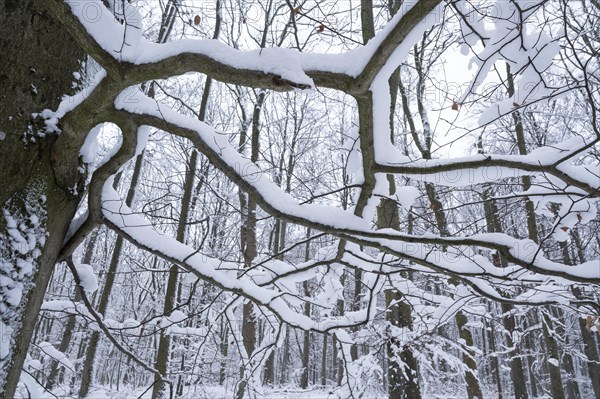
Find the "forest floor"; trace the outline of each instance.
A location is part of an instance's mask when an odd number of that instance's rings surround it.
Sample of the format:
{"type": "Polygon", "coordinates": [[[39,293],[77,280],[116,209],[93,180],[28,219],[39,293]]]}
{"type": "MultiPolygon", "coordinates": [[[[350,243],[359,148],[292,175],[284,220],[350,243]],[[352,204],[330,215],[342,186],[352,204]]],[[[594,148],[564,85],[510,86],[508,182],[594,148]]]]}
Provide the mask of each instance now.
{"type": "MultiPolygon", "coordinates": [[[[282,388],[264,388],[263,392],[257,393],[254,397],[262,399],[338,399],[339,397],[334,387],[329,387],[323,388],[319,386],[303,390],[296,387],[282,388]]],[[[151,399],[151,390],[140,389],[134,390],[111,387],[100,387],[96,386],[91,391],[86,399],[151,399]]],[[[235,397],[232,387],[214,386],[196,386],[179,398],[194,399],[230,399],[235,397]]],[[[448,392],[424,393],[423,399],[462,399],[467,396],[465,391],[456,393],[455,389],[448,389],[448,392]]],[[[33,399],[42,399],[59,398],[64,399],[77,397],[67,390],[58,388],[52,394],[46,393],[43,397],[33,399]]],[[[381,391],[376,392],[366,392],[359,397],[362,399],[386,399],[387,395],[381,391]]],[[[488,391],[489,396],[484,394],[485,397],[494,398],[498,396],[493,393],[488,391]]],[[[24,398],[28,397],[26,392],[21,392],[24,398]]]]}

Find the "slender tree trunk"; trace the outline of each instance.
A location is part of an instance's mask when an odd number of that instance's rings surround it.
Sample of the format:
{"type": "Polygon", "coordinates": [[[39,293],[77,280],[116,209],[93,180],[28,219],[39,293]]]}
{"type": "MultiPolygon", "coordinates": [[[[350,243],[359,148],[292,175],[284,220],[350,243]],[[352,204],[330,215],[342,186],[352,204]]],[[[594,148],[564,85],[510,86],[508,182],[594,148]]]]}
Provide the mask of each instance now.
{"type": "MultiPolygon", "coordinates": [[[[185,235],[189,211],[190,201],[194,183],[194,179],[197,166],[197,152],[193,149],[188,164],[186,177],[184,185],[184,191],[181,203],[181,208],[176,239],[181,242],[185,242],[185,235]]],[[[179,271],[177,265],[171,265],[168,278],[163,309],[163,316],[170,316],[177,305],[177,288],[179,271]]],[[[156,370],[162,375],[166,375],[168,367],[168,363],[170,352],[171,340],[171,336],[161,331],[155,365],[156,370]]],[[[153,388],[152,398],[157,399],[163,396],[164,383],[161,381],[156,381],[153,388]]]]}
{"type": "MultiPolygon", "coordinates": [[[[122,236],[118,235],[116,239],[111,259],[106,276],[104,285],[98,306],[97,311],[100,315],[104,315],[108,306],[117,271],[120,261],[120,257],[124,242],[122,236]]],[[[79,390],[79,397],[86,397],[88,393],[93,380],[94,364],[97,349],[100,338],[100,331],[93,331],[87,346],[85,358],[81,374],[81,384],[79,390]]],[[[137,156],[131,181],[126,198],[127,207],[131,207],[134,198],[137,185],[142,170],[143,162],[143,153],[137,156]]],[[[120,174],[114,181],[115,190],[120,178],[120,174]]]]}
{"type": "MultiPolygon", "coordinates": [[[[321,386],[325,386],[327,382],[327,350],[328,334],[323,334],[322,354],[321,357],[321,386]]],[[[332,364],[335,365],[335,362],[332,364]]]]}
{"type": "MultiPolygon", "coordinates": [[[[538,396],[537,387],[537,382],[534,371],[533,367],[536,360],[536,356],[534,352],[536,345],[533,337],[529,334],[525,339],[525,344],[526,348],[529,353],[527,357],[528,369],[529,381],[529,385],[531,389],[531,394],[534,398],[538,396]]],[[[530,313],[526,320],[529,325],[533,325],[535,324],[530,313]]]]}
{"type": "MultiPolygon", "coordinates": [[[[581,399],[581,395],[578,383],[576,370],[572,355],[568,350],[563,353],[563,366],[567,376],[566,386],[567,390],[567,399],[581,399]]],[[[569,346],[568,345],[568,341],[566,333],[565,336],[565,345],[569,346]]]]}
{"type": "Polygon", "coordinates": [[[474,346],[472,334],[469,328],[466,327],[468,320],[463,312],[457,312],[455,318],[459,332],[459,336],[464,342],[464,347],[465,353],[463,353],[463,361],[467,368],[465,372],[465,378],[467,385],[467,394],[470,399],[483,399],[483,396],[477,375],[477,364],[475,358],[475,353],[473,349],[474,346]]]}
{"type": "MultiPolygon", "coordinates": [[[[63,353],[66,353],[70,345],[73,334],[76,324],[76,315],[70,314],[68,318],[58,350],[63,353]]],[[[88,241],[82,262],[86,265],[91,263],[98,236],[98,230],[95,230],[88,241]]],[[[51,369],[48,376],[46,387],[47,390],[52,390],[57,380],[59,368],[59,362],[54,360],[52,363],[51,369]]],[[[75,303],[79,302],[81,299],[80,291],[75,288],[75,303]]]]}
{"type": "MultiPolygon", "coordinates": [[[[431,159],[431,134],[428,127],[430,125],[424,103],[423,98],[425,85],[423,67],[418,54],[416,45],[415,50],[416,67],[419,78],[417,94],[417,101],[420,118],[424,127],[423,132],[424,137],[419,137],[413,117],[411,113],[406,94],[401,82],[399,74],[396,79],[393,93],[397,94],[398,88],[401,92],[402,107],[411,130],[411,134],[423,159],[431,159]]],[[[465,379],[467,386],[467,392],[469,399],[479,398],[483,397],[479,382],[477,375],[477,364],[475,360],[475,352],[471,349],[473,345],[473,340],[471,331],[467,326],[468,320],[462,311],[458,311],[455,316],[455,320],[459,331],[459,335],[465,342],[464,346],[463,361],[465,365],[465,379]]],[[[442,237],[450,236],[446,215],[434,185],[430,183],[425,183],[425,190],[430,203],[430,207],[433,211],[437,229],[442,237]]],[[[457,283],[453,279],[450,283],[457,283]]]]}
{"type": "MultiPolygon", "coordinates": [[[[524,370],[522,362],[521,352],[513,340],[514,334],[517,328],[513,312],[515,307],[507,303],[501,303],[501,309],[503,314],[502,319],[505,330],[503,334],[505,338],[510,360],[510,373],[516,399],[525,399],[529,398],[526,384],[524,370]]],[[[488,188],[484,186],[483,198],[488,232],[502,232],[502,227],[498,215],[498,210],[495,201],[490,199],[490,192],[488,188]]],[[[507,267],[506,260],[502,258],[498,253],[493,256],[493,263],[498,267],[507,267]]]]}
{"type": "MultiPolygon", "coordinates": [[[[300,387],[305,390],[308,387],[309,377],[310,346],[310,331],[304,331],[302,354],[302,371],[300,381],[300,387]]],[[[305,262],[308,262],[310,258],[310,241],[307,240],[305,248],[305,254],[304,258],[305,262]]],[[[310,318],[311,312],[310,302],[306,302],[304,305],[304,315],[310,318]]],[[[303,284],[304,295],[310,298],[310,294],[308,281],[304,281],[303,284]]],[[[311,229],[308,227],[306,234],[307,239],[310,237],[311,229]]]]}
{"type": "MultiPolygon", "coordinates": [[[[475,352],[473,349],[473,340],[471,331],[467,326],[468,320],[462,311],[458,311],[455,316],[455,321],[459,332],[459,336],[464,342],[463,362],[466,366],[465,371],[465,379],[467,386],[467,394],[469,399],[482,399],[483,397],[477,374],[477,364],[475,358],[475,352]]],[[[446,216],[444,211],[442,203],[439,199],[435,188],[432,184],[426,183],[426,191],[433,210],[439,232],[441,236],[449,236],[446,216]]],[[[426,160],[430,152],[429,151],[421,153],[426,160]]],[[[450,283],[457,283],[454,279],[450,279],[450,283]]]]}
{"type": "Polygon", "coordinates": [[[514,308],[513,306],[502,302],[501,307],[503,314],[503,322],[505,330],[505,335],[506,343],[510,356],[510,373],[514,388],[515,398],[520,399],[527,399],[528,395],[526,386],[525,375],[521,358],[521,353],[513,338],[517,328],[514,313],[513,315],[514,308]]]}
{"type": "MultiPolygon", "coordinates": [[[[198,160],[197,150],[193,149],[188,164],[188,168],[186,176],[176,239],[181,242],[185,242],[185,237],[187,222],[190,211],[194,182],[198,160]]],[[[163,314],[167,316],[171,314],[176,305],[178,277],[178,266],[172,265],[169,271],[169,275],[163,310],[163,314]]],[[[161,332],[155,366],[156,370],[163,375],[167,374],[171,341],[170,336],[161,332]]],[[[170,0],[163,19],[159,36],[158,41],[162,43],[166,42],[171,31],[174,23],[175,16],[179,7],[176,0],[170,0]]],[[[198,117],[199,121],[205,121],[212,80],[207,76],[201,102],[198,117]]],[[[219,37],[221,18],[220,11],[220,1],[216,1],[216,18],[215,29],[213,33],[213,40],[219,37]]],[[[152,394],[152,399],[157,399],[162,396],[162,391],[165,384],[161,381],[156,381],[152,394]]]]}
{"type": "MultiPolygon", "coordinates": [[[[600,359],[597,346],[592,332],[588,329],[585,321],[582,317],[578,317],[578,322],[580,329],[585,353],[587,360],[587,367],[595,397],[600,398],[600,359]]],[[[577,229],[572,229],[571,234],[577,250],[577,255],[581,263],[586,261],[585,253],[581,244],[581,240],[577,229]]],[[[584,296],[580,288],[576,286],[571,286],[571,290],[575,298],[580,299],[584,296]]]]}
{"type": "MultiPolygon", "coordinates": [[[[560,370],[560,363],[558,357],[558,346],[553,333],[552,323],[547,314],[544,314],[542,323],[543,327],[542,331],[549,351],[548,365],[550,373],[550,382],[552,394],[555,399],[564,399],[564,394],[563,385],[560,370]]],[[[525,198],[525,208],[527,216],[528,238],[539,244],[539,238],[537,226],[537,219],[533,203],[529,198],[525,198]]],[[[512,112],[512,114],[515,125],[515,131],[517,146],[520,155],[527,155],[528,152],[526,142],[524,128],[521,115],[519,111],[512,112]]],[[[509,97],[515,94],[514,78],[507,63],[507,71],[508,91],[509,97]]],[[[522,176],[522,182],[523,190],[526,191],[531,188],[531,180],[529,176],[522,176]]]]}
{"type": "Polygon", "coordinates": [[[223,385],[225,383],[226,375],[226,371],[228,348],[229,344],[228,339],[228,328],[224,321],[223,321],[221,325],[221,342],[220,346],[221,358],[219,372],[219,385],[223,385]]]}
{"type": "MultiPolygon", "coordinates": [[[[196,150],[192,150],[188,164],[184,187],[183,196],[181,202],[181,210],[179,218],[176,239],[181,242],[185,242],[185,238],[187,223],[189,216],[193,189],[198,160],[198,155],[196,150]]],[[[163,309],[163,314],[168,317],[177,305],[178,267],[177,265],[172,265],[169,270],[169,275],[163,309]]],[[[171,342],[171,337],[167,334],[161,332],[157,352],[155,367],[163,376],[167,373],[171,342]]],[[[207,78],[200,106],[199,119],[204,122],[212,80],[207,78]]],[[[160,381],[156,381],[153,388],[152,399],[158,399],[163,395],[164,383],[160,381]]]]}
{"type": "MultiPolygon", "coordinates": [[[[243,252],[245,268],[250,268],[254,259],[257,255],[256,228],[256,214],[257,206],[255,202],[251,197],[246,198],[247,210],[245,224],[242,228],[242,237],[244,245],[243,252]]],[[[253,355],[256,344],[256,322],[254,314],[254,304],[249,301],[243,304],[242,317],[242,338],[244,347],[249,358],[253,355]]],[[[266,95],[264,91],[259,94],[254,109],[252,123],[251,146],[251,153],[250,160],[254,163],[258,162],[259,152],[260,114],[266,95]]],[[[242,399],[246,388],[247,381],[245,381],[244,365],[240,367],[241,378],[242,378],[237,389],[237,398],[242,399]]]]}
{"type": "Polygon", "coordinates": [[[290,344],[289,340],[290,340],[289,334],[286,334],[284,341],[282,354],[281,359],[280,369],[279,384],[283,385],[289,382],[288,379],[288,374],[290,362],[290,344]]]}
{"type": "MultiPolygon", "coordinates": [[[[276,347],[273,347],[268,356],[264,367],[263,384],[268,385],[273,385],[275,381],[275,357],[277,352],[276,347]]],[[[280,248],[284,245],[280,237],[282,233],[282,224],[280,220],[276,220],[276,221],[271,241],[273,253],[274,253],[277,259],[281,259],[279,252],[280,248]]]]}
{"type": "MultiPolygon", "coordinates": [[[[594,336],[590,330],[589,331],[584,318],[578,316],[578,320],[584,347],[584,352],[587,358],[588,373],[590,377],[593,390],[596,398],[600,398],[600,359],[596,342],[594,336]]],[[[575,298],[581,298],[582,294],[580,288],[574,286],[571,288],[575,298]]]]}
{"type": "MultiPolygon", "coordinates": [[[[334,365],[334,374],[337,378],[336,380],[337,386],[341,386],[343,380],[344,372],[344,364],[343,359],[339,359],[339,352],[335,336],[332,336],[332,355],[333,359],[332,364],[334,365]],[[336,363],[338,367],[335,367],[336,363]]],[[[339,316],[343,316],[345,312],[345,305],[344,301],[340,299],[337,303],[337,308],[339,316]]],[[[343,274],[340,279],[340,283],[342,287],[345,285],[345,274],[343,274]]]]}
{"type": "Polygon", "coordinates": [[[264,368],[264,374],[263,383],[266,385],[273,385],[275,380],[275,360],[276,348],[273,348],[267,358],[264,368]]]}
{"type": "Polygon", "coordinates": [[[560,372],[560,359],[557,340],[555,336],[554,325],[550,315],[546,311],[542,311],[542,328],[547,346],[549,359],[548,364],[550,375],[551,391],[553,399],[565,399],[560,372]]]}
{"type": "MultiPolygon", "coordinates": [[[[496,350],[496,336],[495,329],[493,321],[490,325],[491,330],[489,336],[489,344],[491,353],[493,354],[491,360],[491,369],[493,378],[495,382],[498,395],[498,399],[503,399],[503,393],[501,377],[500,368],[498,357],[496,350]]],[[[492,315],[492,304],[490,304],[489,310],[492,315]]]]}
{"type": "MultiPolygon", "coordinates": [[[[390,399],[416,399],[421,397],[419,382],[418,365],[411,348],[407,346],[400,347],[398,340],[389,336],[387,346],[388,368],[387,372],[388,384],[388,395],[390,399]]],[[[386,310],[386,320],[394,327],[413,329],[412,321],[411,308],[402,298],[402,294],[396,290],[387,290],[385,294],[386,310]]],[[[377,224],[379,228],[393,228],[399,231],[399,219],[397,206],[395,202],[383,197],[377,210],[377,224]]]]}
{"type": "MultiPolygon", "coordinates": [[[[360,308],[361,299],[362,291],[362,271],[357,268],[354,272],[354,293],[353,298],[351,304],[351,311],[358,311],[360,308]]],[[[358,358],[358,347],[356,343],[353,343],[350,348],[350,353],[352,361],[356,361],[358,358]]],[[[351,331],[355,332],[358,330],[357,327],[353,327],[351,331]]]]}
{"type": "MultiPolygon", "coordinates": [[[[310,332],[306,331],[305,330],[303,340],[302,363],[302,372],[300,380],[300,386],[302,389],[306,389],[309,383],[310,351],[310,332]]],[[[306,312],[310,315],[310,309],[306,312]]],[[[307,303],[306,307],[310,307],[307,303]]]]}

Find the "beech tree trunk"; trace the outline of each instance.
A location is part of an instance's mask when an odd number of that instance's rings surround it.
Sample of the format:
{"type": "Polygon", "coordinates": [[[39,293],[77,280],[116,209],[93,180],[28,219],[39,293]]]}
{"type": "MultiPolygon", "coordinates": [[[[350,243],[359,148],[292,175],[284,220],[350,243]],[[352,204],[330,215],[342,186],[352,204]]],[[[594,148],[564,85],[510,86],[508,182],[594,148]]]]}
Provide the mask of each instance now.
{"type": "MultiPolygon", "coordinates": [[[[328,334],[323,334],[322,354],[321,355],[321,373],[320,377],[322,386],[325,386],[327,382],[327,348],[328,334]]],[[[334,367],[333,368],[335,371],[335,362],[332,362],[334,367]]]]}
{"type": "MultiPolygon", "coordinates": [[[[181,242],[185,242],[185,234],[190,206],[190,202],[197,164],[197,152],[192,149],[185,180],[183,197],[181,203],[181,210],[178,223],[177,240],[181,242]]],[[[179,270],[177,265],[170,265],[169,274],[163,309],[163,316],[170,316],[177,304],[177,287],[179,270]]],[[[155,367],[162,375],[166,375],[168,370],[168,363],[170,352],[171,337],[167,334],[161,331],[160,335],[155,367]]],[[[153,387],[152,398],[157,399],[163,396],[164,383],[158,380],[153,387]]]]}
{"type": "Polygon", "coordinates": [[[0,332],[3,338],[0,344],[0,396],[8,399],[14,396],[47,285],[67,231],[81,197],[84,174],[80,174],[69,188],[60,185],[61,172],[55,170],[55,163],[65,154],[55,147],[56,135],[43,133],[44,122],[32,120],[32,114],[48,109],[55,110],[62,96],[72,91],[73,73],[79,70],[83,53],[61,26],[44,13],[38,1],[28,0],[0,2],[0,48],[4,49],[0,61],[0,208],[0,276],[12,282],[0,288],[0,302],[2,306],[0,332]],[[36,236],[34,245],[18,239],[28,234],[36,236]],[[34,260],[30,263],[16,263],[29,258],[34,260]],[[30,266],[30,271],[23,268],[30,266]]]}

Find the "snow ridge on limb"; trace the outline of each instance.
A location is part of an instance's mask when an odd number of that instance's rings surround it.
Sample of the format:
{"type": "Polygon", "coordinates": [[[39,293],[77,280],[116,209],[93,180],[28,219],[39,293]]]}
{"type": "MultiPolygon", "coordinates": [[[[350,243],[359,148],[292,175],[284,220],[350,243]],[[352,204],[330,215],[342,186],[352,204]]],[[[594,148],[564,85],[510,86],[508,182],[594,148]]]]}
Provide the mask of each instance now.
{"type": "MultiPolygon", "coordinates": [[[[239,51],[215,40],[182,40],[165,44],[155,44],[141,37],[141,18],[136,7],[127,3],[124,11],[125,21],[119,22],[100,0],[81,1],[75,0],[49,0],[46,5],[54,17],[61,21],[87,52],[101,64],[111,78],[124,82],[130,85],[154,79],[159,79],[191,72],[204,73],[222,82],[247,86],[268,88],[274,90],[307,89],[314,86],[313,80],[304,73],[299,57],[299,53],[284,49],[276,48],[259,51],[239,51]]],[[[337,85],[349,77],[342,74],[327,71],[319,80],[321,84],[326,83],[337,85]]],[[[319,75],[320,70],[313,73],[319,75]]]]}
{"type": "Polygon", "coordinates": [[[593,145],[597,143],[597,139],[587,140],[582,137],[575,137],[564,142],[545,147],[541,147],[526,155],[505,155],[495,154],[475,155],[466,157],[430,160],[400,160],[378,163],[375,167],[377,172],[398,174],[423,181],[454,187],[460,187],[508,178],[513,178],[528,175],[537,175],[547,180],[550,175],[562,181],[573,188],[573,195],[584,196],[594,198],[600,197],[600,184],[596,175],[584,166],[575,166],[568,163],[573,158],[590,150],[593,145]]]}

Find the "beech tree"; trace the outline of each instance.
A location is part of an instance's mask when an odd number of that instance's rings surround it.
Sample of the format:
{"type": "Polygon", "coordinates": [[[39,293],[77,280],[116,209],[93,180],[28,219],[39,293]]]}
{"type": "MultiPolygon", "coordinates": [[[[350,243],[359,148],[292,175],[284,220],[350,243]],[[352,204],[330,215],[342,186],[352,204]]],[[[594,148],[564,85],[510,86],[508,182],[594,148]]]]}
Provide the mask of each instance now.
{"type": "Polygon", "coordinates": [[[600,243],[596,207],[600,191],[598,54],[600,7],[596,1],[536,0],[475,0],[361,1],[359,10],[295,1],[238,4],[216,1],[212,22],[204,22],[210,12],[183,1],[168,1],[165,9],[146,1],[25,0],[0,3],[0,43],[5,55],[0,73],[0,330],[0,390],[5,398],[16,397],[20,381],[29,395],[56,387],[57,366],[76,369],[66,352],[69,341],[80,344],[74,359],[88,354],[81,379],[74,377],[80,396],[86,396],[95,377],[98,341],[106,338],[111,359],[119,355],[116,383],[152,392],[152,398],[195,395],[215,363],[218,384],[232,383],[236,397],[264,395],[261,382],[289,381],[296,361],[300,388],[332,381],[340,397],[387,394],[391,399],[422,397],[435,377],[454,369],[469,398],[482,397],[488,388],[482,375],[494,377],[497,394],[526,398],[537,385],[557,398],[598,391],[598,354],[593,335],[597,334],[600,243]],[[99,286],[91,261],[104,227],[118,236],[98,306],[92,294],[99,286]],[[90,342],[66,334],[57,351],[48,340],[57,328],[52,320],[36,325],[41,310],[70,315],[63,327],[92,329],[90,342]],[[451,62],[444,54],[460,45],[452,58],[469,57],[472,76],[457,79],[459,88],[437,85],[451,62]],[[139,263],[151,277],[134,276],[135,289],[115,280],[119,263],[139,263]],[[57,278],[78,300],[44,300],[52,273],[73,277],[57,278]],[[542,361],[543,381],[524,369],[523,346],[542,361]],[[110,315],[110,296],[130,295],[134,310],[110,315]],[[154,171],[141,171],[142,151],[160,152],[154,171]],[[538,332],[545,338],[539,348],[522,341],[521,336],[538,332]],[[472,147],[458,154],[444,149],[466,138],[472,147]],[[117,184],[123,175],[132,182],[126,200],[117,184]],[[577,354],[568,353],[574,334],[566,324],[577,325],[577,354]],[[171,173],[186,175],[180,191],[176,189],[171,173]],[[51,357],[50,377],[36,358],[51,357]],[[492,372],[474,361],[489,355],[492,372]],[[134,201],[136,184],[142,183],[142,200],[134,201]],[[585,364],[590,378],[578,385],[585,364]],[[108,144],[102,134],[110,129],[114,140],[108,144]],[[510,379],[501,369],[500,363],[510,365],[510,379]],[[126,260],[120,255],[125,243],[130,252],[126,260]],[[426,97],[433,87],[435,102],[426,97]]]}

